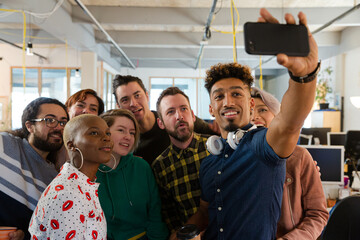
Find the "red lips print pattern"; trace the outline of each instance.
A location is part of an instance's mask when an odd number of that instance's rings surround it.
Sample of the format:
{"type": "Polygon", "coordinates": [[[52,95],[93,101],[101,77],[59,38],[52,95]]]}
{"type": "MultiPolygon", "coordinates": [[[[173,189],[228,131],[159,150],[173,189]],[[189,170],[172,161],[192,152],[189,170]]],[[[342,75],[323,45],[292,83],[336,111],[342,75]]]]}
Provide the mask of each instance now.
{"type": "Polygon", "coordinates": [[[29,230],[33,239],[65,239],[69,240],[82,239],[106,239],[106,221],[99,202],[97,189],[99,184],[90,181],[87,176],[80,172],[68,163],[65,163],[60,174],[51,182],[42,195],[32,217],[29,230]],[[39,212],[42,208],[42,213],[39,212]]]}

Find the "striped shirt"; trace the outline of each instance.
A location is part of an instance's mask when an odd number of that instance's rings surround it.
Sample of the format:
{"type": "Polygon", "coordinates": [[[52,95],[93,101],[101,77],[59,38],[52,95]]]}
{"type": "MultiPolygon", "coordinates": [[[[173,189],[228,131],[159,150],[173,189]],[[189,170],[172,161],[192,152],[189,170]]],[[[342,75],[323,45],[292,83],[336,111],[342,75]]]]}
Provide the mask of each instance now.
{"type": "Polygon", "coordinates": [[[167,224],[170,231],[176,230],[180,227],[185,224],[188,219],[196,212],[199,206],[201,193],[199,179],[199,172],[201,160],[210,154],[206,149],[206,143],[207,137],[194,133],[193,139],[187,148],[183,150],[178,148],[172,144],[155,160],[152,166],[157,183],[158,183],[160,195],[162,203],[162,213],[163,219],[167,224]]]}
{"type": "Polygon", "coordinates": [[[5,132],[1,132],[0,135],[0,226],[13,226],[17,227],[25,232],[27,237],[27,230],[31,215],[43,191],[58,173],[54,165],[46,162],[31,146],[26,139],[22,139],[5,132]]]}

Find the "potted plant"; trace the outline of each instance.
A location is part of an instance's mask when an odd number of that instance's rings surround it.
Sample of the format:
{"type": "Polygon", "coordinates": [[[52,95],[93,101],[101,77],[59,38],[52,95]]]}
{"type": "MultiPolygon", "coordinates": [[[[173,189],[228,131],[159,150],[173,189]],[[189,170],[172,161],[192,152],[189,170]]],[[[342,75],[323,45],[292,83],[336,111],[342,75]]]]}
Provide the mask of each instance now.
{"type": "Polygon", "coordinates": [[[326,102],[326,97],[328,93],[332,93],[332,89],[330,85],[331,79],[331,74],[333,71],[331,66],[330,66],[321,71],[321,72],[319,75],[317,84],[316,89],[316,95],[315,100],[319,105],[321,110],[322,109],[328,109],[329,107],[329,103],[326,102]]]}

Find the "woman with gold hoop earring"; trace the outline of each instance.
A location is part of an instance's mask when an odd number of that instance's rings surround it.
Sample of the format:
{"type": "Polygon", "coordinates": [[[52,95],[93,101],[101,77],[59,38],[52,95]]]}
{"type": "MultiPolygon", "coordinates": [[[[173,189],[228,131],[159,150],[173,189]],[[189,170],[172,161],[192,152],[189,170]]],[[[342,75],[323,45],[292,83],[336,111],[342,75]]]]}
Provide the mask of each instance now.
{"type": "Polygon", "coordinates": [[[162,221],[161,212],[161,203],[156,182],[151,167],[144,159],[137,157],[132,154],[138,143],[140,134],[140,130],[133,113],[125,109],[117,109],[105,112],[101,116],[110,127],[111,137],[114,143],[113,154],[115,160],[115,164],[111,161],[100,166],[97,175],[97,180],[100,184],[99,191],[99,196],[101,205],[104,211],[108,227],[108,239],[134,239],[165,240],[168,236],[168,230],[166,224],[162,221]]]}
{"type": "Polygon", "coordinates": [[[63,135],[64,143],[70,158],[70,162],[66,162],[61,169],[60,173],[53,180],[43,193],[32,216],[30,223],[29,230],[32,239],[106,239],[107,231],[106,220],[98,198],[98,191],[99,183],[95,183],[96,173],[100,164],[110,162],[113,145],[110,130],[105,121],[96,115],[85,114],[76,117],[70,120],[65,127],[63,135]]]}

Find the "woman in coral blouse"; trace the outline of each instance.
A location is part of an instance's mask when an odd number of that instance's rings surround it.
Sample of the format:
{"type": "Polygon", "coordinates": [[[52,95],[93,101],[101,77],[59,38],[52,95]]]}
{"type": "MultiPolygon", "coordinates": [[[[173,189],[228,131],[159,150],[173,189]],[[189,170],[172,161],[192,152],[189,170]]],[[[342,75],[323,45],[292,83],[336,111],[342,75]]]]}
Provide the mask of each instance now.
{"type": "Polygon", "coordinates": [[[59,173],[50,184],[43,193],[32,216],[29,228],[32,238],[33,239],[106,239],[106,221],[101,207],[99,201],[97,192],[99,184],[95,182],[96,173],[100,164],[110,161],[113,143],[110,137],[110,131],[104,120],[97,116],[86,114],[71,119],[67,124],[64,130],[64,142],[70,158],[70,163],[66,162],[59,173]]]}

